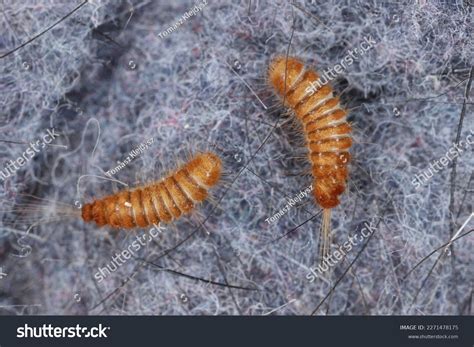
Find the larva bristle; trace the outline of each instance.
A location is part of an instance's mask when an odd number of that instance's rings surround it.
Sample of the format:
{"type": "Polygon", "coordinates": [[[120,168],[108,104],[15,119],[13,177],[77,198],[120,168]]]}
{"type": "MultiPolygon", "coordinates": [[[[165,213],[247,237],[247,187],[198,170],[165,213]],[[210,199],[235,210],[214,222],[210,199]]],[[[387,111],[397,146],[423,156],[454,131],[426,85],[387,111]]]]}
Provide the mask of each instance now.
{"type": "Polygon", "coordinates": [[[82,209],[82,217],[85,222],[95,221],[98,226],[106,225],[117,228],[125,228],[144,227],[162,222],[169,223],[192,211],[197,203],[201,202],[207,198],[209,189],[218,183],[221,177],[222,169],[222,162],[216,154],[210,152],[206,152],[197,155],[166,178],[146,186],[124,191],[96,200],[89,204],[84,205],[82,209]]]}
{"type": "Polygon", "coordinates": [[[339,197],[345,190],[348,173],[348,163],[351,157],[348,151],[352,144],[351,134],[352,128],[346,120],[347,111],[341,108],[339,98],[335,97],[331,85],[324,85],[317,89],[313,87],[319,79],[318,73],[310,69],[306,69],[302,61],[294,57],[279,56],[270,63],[268,74],[269,82],[284,105],[289,108],[302,125],[309,154],[314,182],[314,188],[313,193],[316,201],[323,209],[323,218],[321,226],[321,234],[320,253],[321,257],[328,253],[330,245],[331,209],[339,205],[339,197]]]}

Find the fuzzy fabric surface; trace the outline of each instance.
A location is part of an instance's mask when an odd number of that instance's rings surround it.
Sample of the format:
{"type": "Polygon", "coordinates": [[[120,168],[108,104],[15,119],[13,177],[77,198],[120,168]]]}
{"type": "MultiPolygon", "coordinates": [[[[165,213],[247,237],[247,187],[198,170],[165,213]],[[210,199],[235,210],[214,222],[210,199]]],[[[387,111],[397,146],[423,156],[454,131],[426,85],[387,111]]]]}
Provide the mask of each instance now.
{"type": "Polygon", "coordinates": [[[428,315],[473,315],[473,208],[474,126],[472,80],[474,59],[473,6],[467,1],[412,1],[400,2],[324,0],[312,1],[208,1],[5,0],[0,3],[0,201],[0,314],[189,315],[428,315]],[[313,183],[301,127],[274,96],[266,78],[269,63],[276,55],[296,56],[320,72],[333,68],[366,40],[374,43],[330,81],[348,111],[353,130],[349,181],[340,205],[332,210],[332,253],[370,225],[370,236],[363,237],[321,275],[310,279],[317,266],[321,209],[310,194],[302,193],[313,183]],[[81,220],[78,207],[109,194],[153,182],[170,173],[196,153],[210,150],[223,157],[224,176],[207,201],[151,238],[150,228],[122,229],[101,228],[81,220]],[[117,255],[139,239],[144,240],[132,256],[117,265],[117,255]],[[53,127],[58,134],[49,144],[33,149],[53,127]],[[24,155],[28,148],[35,151],[32,158],[24,155]]]}

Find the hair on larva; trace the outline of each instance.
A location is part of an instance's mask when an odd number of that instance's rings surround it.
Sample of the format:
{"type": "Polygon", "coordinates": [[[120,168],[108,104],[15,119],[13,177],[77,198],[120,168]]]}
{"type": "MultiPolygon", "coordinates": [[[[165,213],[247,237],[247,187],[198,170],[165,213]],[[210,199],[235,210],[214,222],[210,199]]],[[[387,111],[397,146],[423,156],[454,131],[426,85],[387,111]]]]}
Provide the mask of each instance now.
{"type": "Polygon", "coordinates": [[[346,111],[340,107],[339,97],[334,97],[332,87],[327,84],[315,91],[310,88],[319,79],[319,75],[312,69],[306,69],[302,61],[293,57],[278,56],[270,64],[268,74],[269,82],[286,107],[290,108],[303,125],[303,130],[309,153],[309,159],[311,163],[315,189],[313,191],[315,199],[324,210],[322,228],[323,236],[328,236],[330,227],[330,210],[340,204],[339,195],[344,192],[348,175],[348,170],[347,166],[351,156],[348,151],[352,144],[350,124],[346,120],[346,111]]]}
{"type": "Polygon", "coordinates": [[[221,176],[222,166],[220,158],[215,153],[208,152],[197,155],[164,179],[146,186],[136,188],[132,190],[126,190],[94,201],[82,207],[82,219],[87,222],[94,220],[100,226],[108,225],[112,227],[123,228],[145,227],[152,224],[169,223],[192,210],[196,204],[205,200],[208,195],[208,190],[218,182],[221,176]]]}

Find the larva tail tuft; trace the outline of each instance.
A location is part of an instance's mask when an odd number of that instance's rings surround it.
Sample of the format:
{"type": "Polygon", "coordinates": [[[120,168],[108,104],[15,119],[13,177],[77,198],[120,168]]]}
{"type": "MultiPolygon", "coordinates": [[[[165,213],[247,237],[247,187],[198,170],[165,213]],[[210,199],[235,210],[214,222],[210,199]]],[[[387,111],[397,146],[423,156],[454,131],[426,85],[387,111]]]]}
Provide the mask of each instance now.
{"type": "Polygon", "coordinates": [[[323,214],[320,231],[320,242],[319,249],[320,247],[319,257],[319,261],[321,265],[324,261],[324,259],[329,253],[331,242],[331,210],[332,209],[328,208],[323,209],[323,214]]]}
{"type": "Polygon", "coordinates": [[[23,223],[28,224],[37,223],[40,221],[56,220],[66,218],[76,218],[80,217],[80,210],[74,206],[60,201],[43,198],[28,194],[19,194],[17,201],[12,201],[2,202],[3,209],[0,211],[6,213],[11,213],[14,223],[23,223]]]}

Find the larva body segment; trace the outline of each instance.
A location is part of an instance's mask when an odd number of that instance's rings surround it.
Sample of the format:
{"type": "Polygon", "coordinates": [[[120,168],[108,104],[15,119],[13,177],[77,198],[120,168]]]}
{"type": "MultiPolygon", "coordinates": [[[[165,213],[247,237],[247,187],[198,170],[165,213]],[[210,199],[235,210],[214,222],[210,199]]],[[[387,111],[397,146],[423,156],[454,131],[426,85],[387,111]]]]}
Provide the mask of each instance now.
{"type": "Polygon", "coordinates": [[[144,187],[140,187],[132,190],[126,190],[94,201],[82,207],[82,217],[85,222],[95,221],[98,226],[108,225],[117,228],[125,228],[144,227],[162,222],[169,223],[192,210],[196,204],[203,201],[208,196],[208,190],[218,182],[221,176],[222,166],[221,159],[210,151],[196,156],[169,176],[157,182],[144,187]]]}
{"type": "Polygon", "coordinates": [[[302,61],[293,57],[277,57],[271,63],[269,69],[269,82],[285,105],[292,110],[303,126],[306,141],[309,151],[309,158],[312,165],[312,170],[315,181],[313,193],[318,204],[325,210],[336,207],[340,203],[339,197],[345,190],[345,186],[348,174],[347,166],[350,159],[348,151],[352,144],[350,124],[346,122],[346,111],[341,108],[338,97],[334,97],[332,88],[328,85],[324,85],[315,92],[309,87],[319,79],[319,75],[314,70],[306,69],[302,61]]]}

